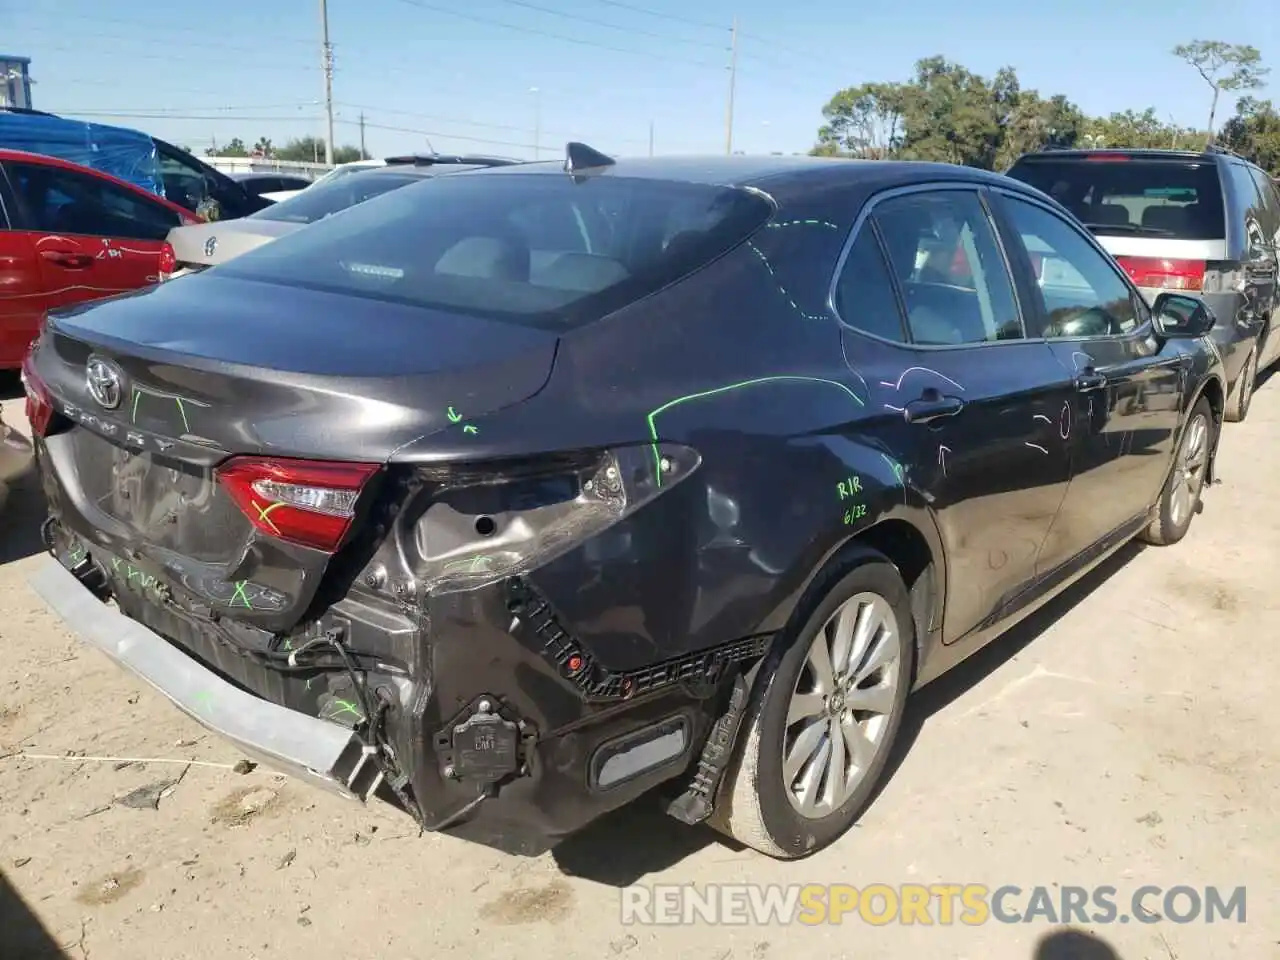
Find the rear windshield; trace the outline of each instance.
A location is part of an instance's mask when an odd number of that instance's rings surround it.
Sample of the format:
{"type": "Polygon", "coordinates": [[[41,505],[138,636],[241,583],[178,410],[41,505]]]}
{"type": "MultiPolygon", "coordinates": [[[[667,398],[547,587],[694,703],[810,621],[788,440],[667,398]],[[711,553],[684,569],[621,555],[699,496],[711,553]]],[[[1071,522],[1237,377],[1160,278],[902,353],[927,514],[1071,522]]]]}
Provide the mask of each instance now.
{"type": "Polygon", "coordinates": [[[423,178],[412,175],[366,171],[364,175],[343,177],[326,183],[317,182],[296,195],[252,214],[249,218],[304,224],[309,224],[337,212],[400,187],[417,182],[423,178]]]}
{"type": "Polygon", "coordinates": [[[229,275],[565,329],[596,319],[665,286],[743,241],[772,214],[772,203],[756,193],[730,187],[607,176],[576,178],[568,175],[481,172],[432,178],[353,208],[343,214],[263,246],[218,268],[229,275]]]}
{"type": "Polygon", "coordinates": [[[1108,157],[1104,160],[1072,158],[1019,160],[1007,175],[1036,187],[1066,206],[1097,235],[1135,235],[1193,240],[1217,240],[1225,237],[1222,191],[1216,167],[1212,162],[1108,157]]]}

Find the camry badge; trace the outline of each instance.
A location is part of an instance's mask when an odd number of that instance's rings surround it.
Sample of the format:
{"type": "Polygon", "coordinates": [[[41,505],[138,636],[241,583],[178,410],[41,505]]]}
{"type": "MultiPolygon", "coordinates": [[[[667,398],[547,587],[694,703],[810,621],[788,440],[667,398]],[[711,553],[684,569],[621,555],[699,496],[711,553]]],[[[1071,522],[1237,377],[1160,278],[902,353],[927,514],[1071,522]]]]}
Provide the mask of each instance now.
{"type": "Polygon", "coordinates": [[[97,357],[91,357],[86,364],[86,386],[91,397],[104,409],[113,410],[119,407],[123,398],[123,374],[113,362],[97,357]]]}

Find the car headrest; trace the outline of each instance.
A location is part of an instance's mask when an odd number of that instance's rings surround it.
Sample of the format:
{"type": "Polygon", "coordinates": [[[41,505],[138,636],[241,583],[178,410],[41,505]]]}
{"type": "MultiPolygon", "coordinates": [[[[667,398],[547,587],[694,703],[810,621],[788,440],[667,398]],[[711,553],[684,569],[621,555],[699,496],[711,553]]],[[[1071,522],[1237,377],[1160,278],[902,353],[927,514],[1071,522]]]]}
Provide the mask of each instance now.
{"type": "Polygon", "coordinates": [[[530,273],[530,252],[527,246],[523,246],[510,239],[487,236],[471,236],[457,242],[442,255],[435,265],[435,272],[440,274],[528,282],[530,273]]]}

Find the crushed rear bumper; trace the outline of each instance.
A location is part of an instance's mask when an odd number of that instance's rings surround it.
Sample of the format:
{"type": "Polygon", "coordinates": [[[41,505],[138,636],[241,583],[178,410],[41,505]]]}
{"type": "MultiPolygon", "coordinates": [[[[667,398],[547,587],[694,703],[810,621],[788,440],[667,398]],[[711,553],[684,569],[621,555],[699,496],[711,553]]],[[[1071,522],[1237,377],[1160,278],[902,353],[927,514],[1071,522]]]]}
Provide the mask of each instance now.
{"type": "Polygon", "coordinates": [[[212,731],[238,745],[250,757],[280,771],[353,799],[367,799],[380,787],[382,776],[370,748],[347,727],[285,708],[240,689],[148,629],[104,603],[57,561],[49,558],[28,580],[47,605],[82,639],[159,690],[187,714],[212,731]]]}

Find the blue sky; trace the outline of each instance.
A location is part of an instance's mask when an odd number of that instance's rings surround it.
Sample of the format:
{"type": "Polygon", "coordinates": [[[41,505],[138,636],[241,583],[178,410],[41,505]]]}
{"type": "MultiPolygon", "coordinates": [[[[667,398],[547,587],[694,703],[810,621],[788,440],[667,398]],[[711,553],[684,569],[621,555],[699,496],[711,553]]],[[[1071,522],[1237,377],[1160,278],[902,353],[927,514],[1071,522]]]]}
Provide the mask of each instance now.
{"type": "MultiPolygon", "coordinates": [[[[336,141],[359,143],[358,116],[365,112],[367,146],[374,156],[426,147],[533,157],[536,127],[543,158],[559,153],[567,139],[582,139],[613,153],[646,154],[652,122],[656,153],[724,152],[729,27],[736,15],[740,32],[733,147],[747,152],[806,151],[814,141],[823,106],[835,91],[864,81],[906,79],[919,58],[939,53],[987,76],[1004,64],[1015,66],[1024,87],[1065,94],[1090,113],[1155,106],[1162,117],[1186,124],[1204,123],[1210,92],[1196,73],[1167,52],[1177,43],[1199,38],[1254,44],[1280,76],[1280,14],[1276,0],[1073,0],[1067,4],[1016,0],[808,0],[806,4],[735,0],[329,0],[330,33],[335,52],[336,141]]],[[[139,0],[0,0],[0,53],[32,57],[34,106],[64,114],[117,113],[118,121],[203,152],[213,139],[270,137],[278,144],[293,136],[324,133],[317,0],[219,0],[215,3],[139,0]],[[123,112],[161,116],[123,118],[123,112]]],[[[1261,95],[1280,97],[1279,75],[1261,95]]],[[[1230,96],[1218,112],[1229,116],[1235,100],[1230,96]]]]}

